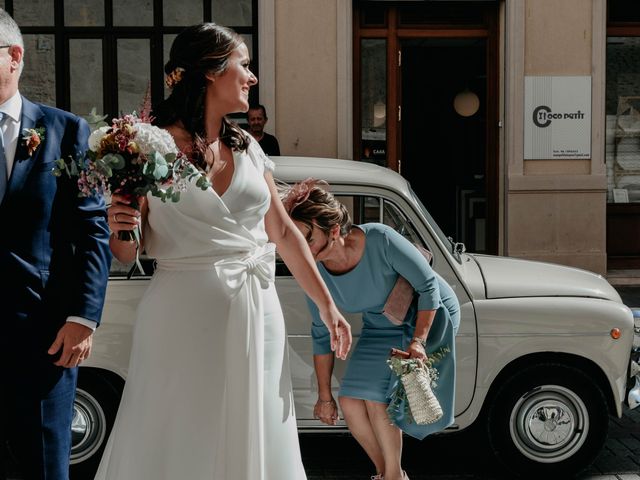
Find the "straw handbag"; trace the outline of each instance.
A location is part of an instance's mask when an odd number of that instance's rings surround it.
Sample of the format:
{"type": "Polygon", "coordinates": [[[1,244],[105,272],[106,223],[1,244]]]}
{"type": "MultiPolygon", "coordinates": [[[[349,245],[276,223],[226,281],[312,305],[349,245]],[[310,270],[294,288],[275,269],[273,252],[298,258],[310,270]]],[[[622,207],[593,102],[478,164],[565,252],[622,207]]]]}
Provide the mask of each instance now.
{"type": "Polygon", "coordinates": [[[391,368],[397,373],[400,378],[404,392],[396,392],[400,398],[405,397],[409,407],[411,417],[416,424],[421,425],[431,424],[437,422],[443,415],[442,409],[438,401],[431,388],[432,378],[428,367],[418,360],[409,358],[409,353],[395,348],[392,349],[389,363],[391,368]]]}

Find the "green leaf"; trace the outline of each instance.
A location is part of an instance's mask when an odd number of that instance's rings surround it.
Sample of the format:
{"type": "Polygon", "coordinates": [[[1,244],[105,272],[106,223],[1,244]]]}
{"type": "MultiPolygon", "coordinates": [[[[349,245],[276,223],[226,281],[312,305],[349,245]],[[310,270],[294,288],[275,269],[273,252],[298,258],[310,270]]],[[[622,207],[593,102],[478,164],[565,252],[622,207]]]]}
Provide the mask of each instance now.
{"type": "Polygon", "coordinates": [[[210,186],[211,185],[207,178],[205,176],[201,175],[200,176],[196,182],[196,186],[197,186],[203,190],[207,190],[210,186]]]}
{"type": "Polygon", "coordinates": [[[68,166],[68,170],[67,170],[70,176],[79,176],[79,171],[78,164],[76,161],[72,160],[68,166]]]}
{"type": "Polygon", "coordinates": [[[107,115],[103,115],[101,116],[97,114],[96,107],[93,107],[88,115],[84,116],[84,119],[89,123],[92,128],[92,131],[100,127],[108,125],[104,121],[107,117],[107,115]]]}
{"type": "Polygon", "coordinates": [[[109,165],[109,159],[108,157],[112,154],[107,154],[102,159],[98,159],[95,163],[96,169],[99,173],[109,178],[113,175],[112,169],[109,165]]]}
{"type": "Polygon", "coordinates": [[[149,157],[144,167],[143,171],[146,175],[150,175],[156,180],[161,180],[167,178],[169,171],[169,166],[167,162],[163,156],[157,152],[153,152],[149,157]]]}
{"type": "Polygon", "coordinates": [[[105,163],[107,165],[112,169],[119,170],[125,167],[125,161],[123,156],[119,154],[107,153],[102,159],[105,163]]]}

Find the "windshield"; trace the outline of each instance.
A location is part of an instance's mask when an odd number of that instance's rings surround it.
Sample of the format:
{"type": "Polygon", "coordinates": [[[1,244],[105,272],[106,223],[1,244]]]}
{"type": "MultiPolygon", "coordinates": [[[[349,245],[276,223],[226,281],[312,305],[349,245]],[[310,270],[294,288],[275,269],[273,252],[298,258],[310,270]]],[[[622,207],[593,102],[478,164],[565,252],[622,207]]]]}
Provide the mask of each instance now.
{"type": "Polygon", "coordinates": [[[410,192],[423,213],[434,232],[444,245],[453,255],[460,262],[460,251],[458,246],[462,245],[455,242],[451,237],[447,237],[416,194],[409,186],[410,192]]]}

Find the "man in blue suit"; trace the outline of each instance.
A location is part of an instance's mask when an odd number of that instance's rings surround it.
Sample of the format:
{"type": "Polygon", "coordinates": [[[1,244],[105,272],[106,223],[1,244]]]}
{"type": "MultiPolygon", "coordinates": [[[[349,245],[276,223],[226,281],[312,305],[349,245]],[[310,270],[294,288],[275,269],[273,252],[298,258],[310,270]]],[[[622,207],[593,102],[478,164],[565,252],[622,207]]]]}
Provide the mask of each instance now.
{"type": "Polygon", "coordinates": [[[90,354],[92,334],[101,317],[111,258],[108,245],[109,233],[103,199],[79,197],[76,183],[65,176],[57,178],[51,173],[56,159],[85,155],[90,128],[84,120],[64,111],[31,102],[19,94],[18,85],[23,63],[24,46],[19,27],[4,10],[0,9],[0,223],[0,274],[3,278],[0,294],[0,439],[18,465],[22,479],[64,480],[68,478],[72,415],[78,366],[90,354]]]}

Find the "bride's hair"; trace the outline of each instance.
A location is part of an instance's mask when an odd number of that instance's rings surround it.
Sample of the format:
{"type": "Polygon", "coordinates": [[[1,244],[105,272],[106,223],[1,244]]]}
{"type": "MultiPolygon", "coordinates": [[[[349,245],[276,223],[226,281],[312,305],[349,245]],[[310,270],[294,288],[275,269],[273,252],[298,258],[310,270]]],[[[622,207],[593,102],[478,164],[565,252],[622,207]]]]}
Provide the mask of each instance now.
{"type": "MultiPolygon", "coordinates": [[[[201,163],[203,159],[198,157],[202,155],[200,146],[206,137],[204,114],[205,108],[204,102],[207,83],[206,75],[223,73],[227,69],[229,56],[243,41],[239,34],[228,28],[214,23],[203,23],[185,28],[174,40],[170,52],[170,57],[164,68],[167,78],[167,84],[172,90],[170,96],[154,108],[155,124],[159,126],[168,126],[179,120],[194,140],[194,162],[201,163]]],[[[219,139],[232,150],[246,150],[249,143],[248,135],[235,123],[224,117],[219,139]]]]}

